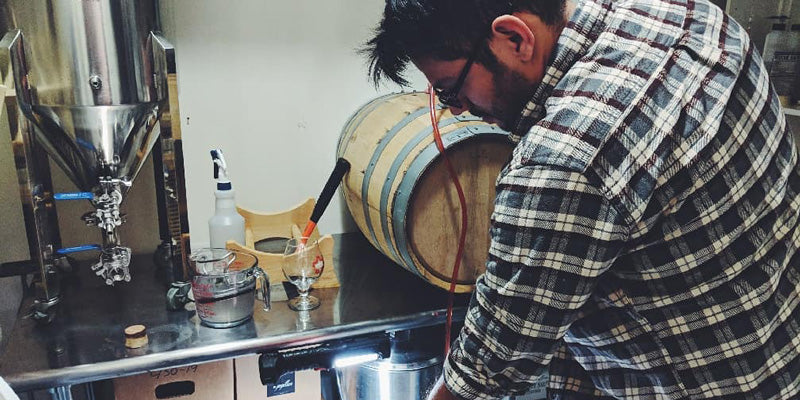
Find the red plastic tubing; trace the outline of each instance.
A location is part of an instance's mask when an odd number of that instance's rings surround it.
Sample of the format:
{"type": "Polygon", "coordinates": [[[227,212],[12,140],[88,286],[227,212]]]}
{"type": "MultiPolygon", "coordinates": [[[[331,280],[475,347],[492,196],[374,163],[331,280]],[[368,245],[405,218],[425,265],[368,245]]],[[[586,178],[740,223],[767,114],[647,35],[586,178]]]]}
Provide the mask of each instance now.
{"type": "Polygon", "coordinates": [[[465,244],[468,220],[467,207],[464,193],[455,171],[447,156],[441,137],[438,125],[438,118],[436,114],[435,104],[436,104],[434,91],[431,85],[428,85],[429,105],[429,111],[435,143],[443,159],[449,174],[458,194],[461,212],[461,225],[458,246],[451,280],[449,290],[445,331],[445,355],[449,354],[451,339],[451,331],[453,307],[454,295],[456,283],[465,244]]]}

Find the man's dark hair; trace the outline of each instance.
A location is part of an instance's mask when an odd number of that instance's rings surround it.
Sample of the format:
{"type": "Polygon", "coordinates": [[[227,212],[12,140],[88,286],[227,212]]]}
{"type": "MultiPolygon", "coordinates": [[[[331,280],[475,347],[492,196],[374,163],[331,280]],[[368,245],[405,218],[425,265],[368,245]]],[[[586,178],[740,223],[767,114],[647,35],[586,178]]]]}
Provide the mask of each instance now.
{"type": "Polygon", "coordinates": [[[386,0],[383,19],[375,30],[375,35],[360,51],[368,57],[370,74],[376,86],[384,77],[403,86],[408,83],[403,75],[406,66],[412,59],[429,58],[440,60],[452,60],[467,57],[475,51],[476,60],[491,70],[496,66],[497,60],[488,48],[487,41],[490,35],[491,23],[496,17],[516,11],[528,11],[539,16],[545,24],[556,26],[564,24],[564,0],[386,0]]]}

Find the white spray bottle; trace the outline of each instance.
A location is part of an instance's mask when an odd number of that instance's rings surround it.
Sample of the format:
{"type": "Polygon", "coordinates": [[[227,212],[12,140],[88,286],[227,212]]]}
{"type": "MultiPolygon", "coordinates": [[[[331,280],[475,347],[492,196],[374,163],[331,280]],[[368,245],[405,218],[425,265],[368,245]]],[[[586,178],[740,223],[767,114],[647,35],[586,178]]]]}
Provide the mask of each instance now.
{"type": "Polygon", "coordinates": [[[213,149],[211,154],[214,165],[214,177],[216,181],[215,200],[215,213],[208,221],[209,232],[210,236],[210,246],[213,248],[225,248],[227,240],[233,240],[242,245],[245,245],[245,223],[244,218],[236,211],[235,192],[232,188],[231,182],[228,177],[227,165],[220,149],[213,149]]]}

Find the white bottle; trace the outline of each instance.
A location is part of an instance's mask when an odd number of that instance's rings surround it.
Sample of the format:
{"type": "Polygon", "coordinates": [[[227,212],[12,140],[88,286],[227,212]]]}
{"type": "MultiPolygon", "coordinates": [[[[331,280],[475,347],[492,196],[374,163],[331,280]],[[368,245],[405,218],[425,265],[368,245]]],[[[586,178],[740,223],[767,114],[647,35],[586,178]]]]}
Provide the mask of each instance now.
{"type": "Polygon", "coordinates": [[[214,165],[214,176],[216,180],[215,200],[215,213],[208,221],[210,240],[210,246],[213,248],[225,248],[227,241],[232,240],[242,245],[245,245],[245,223],[244,218],[236,211],[235,192],[228,177],[227,165],[220,149],[211,150],[211,154],[214,165]]]}

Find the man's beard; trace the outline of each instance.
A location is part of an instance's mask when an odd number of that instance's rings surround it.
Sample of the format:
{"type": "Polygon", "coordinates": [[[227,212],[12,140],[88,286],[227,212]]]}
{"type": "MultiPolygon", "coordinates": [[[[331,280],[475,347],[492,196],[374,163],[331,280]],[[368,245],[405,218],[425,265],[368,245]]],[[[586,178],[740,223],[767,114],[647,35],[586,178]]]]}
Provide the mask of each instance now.
{"type": "Polygon", "coordinates": [[[531,98],[536,89],[535,85],[525,79],[520,73],[509,68],[501,63],[497,63],[493,69],[493,81],[494,91],[491,112],[485,113],[481,110],[477,110],[484,115],[488,115],[498,120],[498,126],[506,131],[515,128],[524,108],[531,98]]]}

